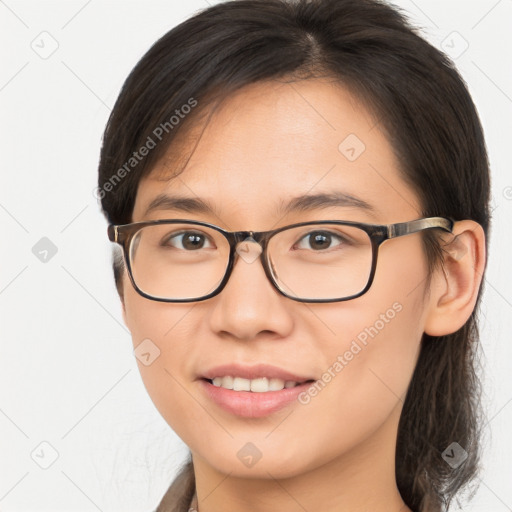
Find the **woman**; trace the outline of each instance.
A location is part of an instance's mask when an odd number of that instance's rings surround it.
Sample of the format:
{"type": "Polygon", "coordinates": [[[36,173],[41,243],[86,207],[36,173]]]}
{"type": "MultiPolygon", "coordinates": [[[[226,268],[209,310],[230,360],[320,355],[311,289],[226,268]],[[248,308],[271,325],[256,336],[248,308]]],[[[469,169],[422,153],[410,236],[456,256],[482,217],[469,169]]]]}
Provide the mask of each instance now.
{"type": "Polygon", "coordinates": [[[478,306],[486,259],[486,237],[489,227],[489,175],[486,151],[478,114],[462,79],[445,56],[417,35],[398,11],[376,0],[239,0],[210,7],[168,32],[143,56],[126,81],[106,127],[99,168],[99,195],[109,225],[109,238],[124,248],[114,261],[115,278],[145,386],[164,419],[189,447],[192,455],[161,501],[157,511],[350,511],[441,511],[475,477],[479,456],[479,389],[474,367],[478,306]]]}

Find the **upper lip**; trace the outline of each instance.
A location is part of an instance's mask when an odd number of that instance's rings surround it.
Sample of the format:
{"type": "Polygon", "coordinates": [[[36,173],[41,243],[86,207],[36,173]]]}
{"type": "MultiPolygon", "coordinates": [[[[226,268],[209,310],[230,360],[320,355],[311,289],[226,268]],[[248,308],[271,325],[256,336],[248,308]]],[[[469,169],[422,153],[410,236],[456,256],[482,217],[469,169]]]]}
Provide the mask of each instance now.
{"type": "Polygon", "coordinates": [[[251,366],[244,366],[236,364],[225,364],[208,369],[200,375],[200,378],[208,379],[211,380],[216,377],[222,377],[226,376],[239,377],[247,379],[254,379],[266,377],[269,378],[277,378],[286,381],[292,381],[300,383],[315,379],[310,376],[303,376],[295,374],[278,367],[266,364],[259,364],[251,366]]]}

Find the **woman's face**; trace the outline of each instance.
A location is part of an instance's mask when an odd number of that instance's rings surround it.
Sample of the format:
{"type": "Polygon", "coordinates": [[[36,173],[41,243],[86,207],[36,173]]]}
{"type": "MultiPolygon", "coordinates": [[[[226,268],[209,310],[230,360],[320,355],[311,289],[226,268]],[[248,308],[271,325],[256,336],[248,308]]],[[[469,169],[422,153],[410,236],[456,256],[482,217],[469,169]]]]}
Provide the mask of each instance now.
{"type": "MultiPolygon", "coordinates": [[[[236,476],[291,477],[340,459],[357,464],[364,452],[369,457],[384,451],[393,460],[398,419],[419,352],[428,305],[425,295],[427,267],[419,233],[384,242],[380,249],[375,281],[369,291],[358,299],[332,303],[299,303],[281,295],[268,280],[259,259],[251,261],[238,258],[229,281],[220,294],[205,301],[179,304],[157,302],[138,296],[125,274],[123,283],[125,316],[135,346],[152,347],[146,361],[138,363],[146,388],[160,413],[196,456],[216,470],[236,476]],[[204,376],[216,367],[233,364],[248,370],[262,364],[317,382],[316,392],[304,384],[299,395],[266,410],[264,403],[270,395],[259,393],[253,408],[245,402],[241,391],[220,391],[224,406],[210,396],[204,376]]],[[[407,221],[421,217],[418,198],[400,175],[398,162],[378,123],[346,90],[318,79],[289,84],[269,83],[252,85],[234,94],[212,118],[185,170],[178,177],[163,180],[164,162],[139,186],[132,221],[176,218],[206,221],[231,231],[243,230],[264,231],[303,221],[344,220],[383,224],[407,221]],[[346,204],[326,206],[321,204],[283,214],[283,207],[297,196],[344,193],[368,203],[372,209],[346,204]],[[145,212],[152,201],[161,194],[200,199],[211,205],[215,212],[170,209],[168,205],[145,212]]]]}

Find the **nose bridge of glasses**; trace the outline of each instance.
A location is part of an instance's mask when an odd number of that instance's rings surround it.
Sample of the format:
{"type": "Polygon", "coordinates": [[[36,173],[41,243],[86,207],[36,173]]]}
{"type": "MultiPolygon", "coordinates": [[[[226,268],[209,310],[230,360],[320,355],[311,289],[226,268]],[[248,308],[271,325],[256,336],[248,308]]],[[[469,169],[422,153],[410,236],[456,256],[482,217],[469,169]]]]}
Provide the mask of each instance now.
{"type": "Polygon", "coordinates": [[[252,232],[247,233],[243,233],[241,237],[237,237],[236,244],[236,252],[240,258],[244,260],[247,263],[252,263],[259,258],[263,250],[261,243],[254,238],[252,232]]]}

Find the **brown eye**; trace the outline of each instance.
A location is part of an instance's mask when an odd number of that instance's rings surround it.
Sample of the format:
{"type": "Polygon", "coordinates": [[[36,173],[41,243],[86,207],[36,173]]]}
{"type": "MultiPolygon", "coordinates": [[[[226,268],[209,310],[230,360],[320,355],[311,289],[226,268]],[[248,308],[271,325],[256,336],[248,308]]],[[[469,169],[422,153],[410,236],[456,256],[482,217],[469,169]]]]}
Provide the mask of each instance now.
{"type": "Polygon", "coordinates": [[[204,234],[190,231],[184,232],[174,233],[163,240],[161,245],[166,246],[170,246],[177,249],[182,249],[188,251],[192,251],[212,247],[208,237],[204,234]]]}
{"type": "Polygon", "coordinates": [[[329,232],[323,231],[313,231],[305,236],[296,244],[298,249],[311,249],[317,251],[331,248],[334,246],[339,245],[344,241],[341,237],[329,232]]]}

